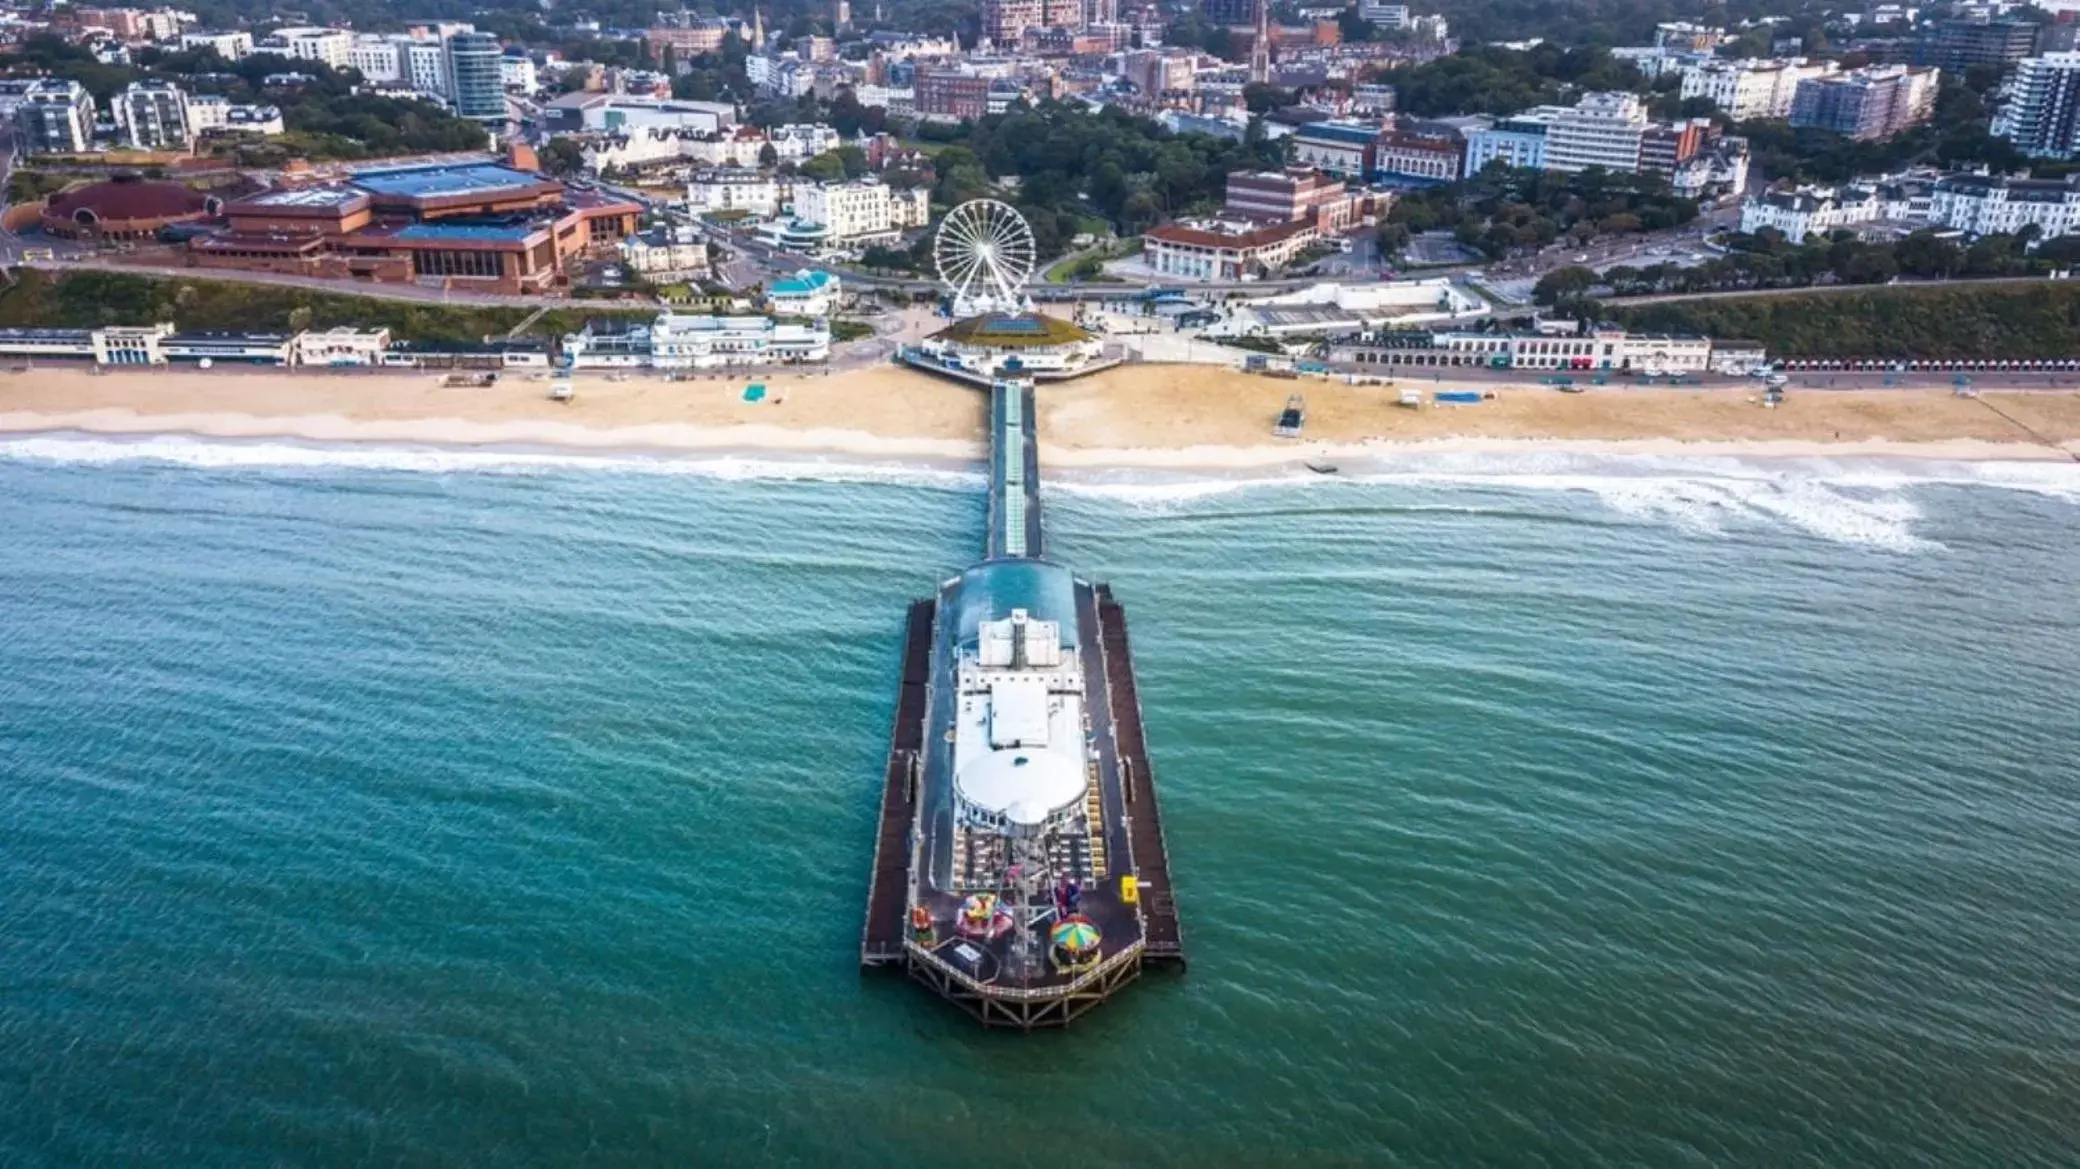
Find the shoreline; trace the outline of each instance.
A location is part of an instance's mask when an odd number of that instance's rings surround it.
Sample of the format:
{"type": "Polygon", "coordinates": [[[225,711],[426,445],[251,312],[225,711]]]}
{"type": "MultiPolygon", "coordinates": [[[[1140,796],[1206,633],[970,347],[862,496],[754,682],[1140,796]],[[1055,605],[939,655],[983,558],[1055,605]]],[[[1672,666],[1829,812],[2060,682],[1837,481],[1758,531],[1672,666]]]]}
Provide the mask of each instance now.
{"type": "MultiPolygon", "coordinates": [[[[2080,462],[2080,392],[1987,392],[1992,402],[1933,390],[1850,390],[1801,393],[1779,410],[1763,410],[1750,386],[1689,390],[1622,387],[1564,395],[1529,384],[1486,384],[1498,397],[1475,405],[1401,408],[1394,389],[1264,378],[1216,367],[1145,365],[1043,387],[1040,403],[1041,458],[1048,467],[1079,480],[1123,471],[1225,476],[1265,472],[1308,476],[1307,462],[1381,466],[1479,457],[2080,462]],[[1295,391],[1307,396],[1307,438],[1273,439],[1268,422],[1295,391]]],[[[892,366],[837,373],[743,372],[683,382],[580,377],[574,403],[550,402],[544,381],[510,376],[493,387],[452,387],[427,374],[368,374],[349,379],[267,370],[104,373],[56,369],[0,375],[0,443],[53,437],[419,449],[537,457],[743,460],[919,466],[959,472],[979,471],[987,457],[985,396],[972,389],[892,366]],[[752,383],[767,388],[759,401],[742,397],[752,383]]]]}
{"type": "MultiPolygon", "coordinates": [[[[754,461],[803,466],[880,466],[979,475],[987,471],[987,449],[957,441],[890,439],[860,431],[652,427],[617,429],[504,428],[448,419],[401,425],[364,425],[336,417],[208,416],[198,427],[197,416],[131,415],[132,425],[108,425],[105,417],[0,413],[0,452],[30,440],[105,441],[143,447],[157,439],[253,449],[282,445],[314,451],[465,454],[607,466],[628,460],[686,464],[754,461]]],[[[1041,442],[1042,464],[1076,482],[1101,478],[1108,472],[1174,472],[1183,477],[1232,477],[1254,472],[1283,472],[1295,478],[1334,480],[1338,475],[1390,469],[1395,462],[1482,456],[1555,456],[1591,459],[2039,463],[2080,465],[2080,458],[2056,446],[1964,439],[1906,442],[1878,439],[1852,441],[1617,439],[1452,437],[1436,439],[1181,448],[1060,448],[1041,442]],[[1338,460],[1362,464],[1319,475],[1306,464],[1338,460]]]]}

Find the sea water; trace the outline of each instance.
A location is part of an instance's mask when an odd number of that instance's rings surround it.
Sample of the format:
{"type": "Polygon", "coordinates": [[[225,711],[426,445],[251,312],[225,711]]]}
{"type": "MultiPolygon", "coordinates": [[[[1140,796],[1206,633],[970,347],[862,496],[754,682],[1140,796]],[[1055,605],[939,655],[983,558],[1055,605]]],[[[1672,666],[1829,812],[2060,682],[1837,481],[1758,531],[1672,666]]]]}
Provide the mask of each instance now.
{"type": "Polygon", "coordinates": [[[855,968],[903,609],[981,547],[980,478],[968,470],[50,437],[0,444],[0,1165],[744,1165],[2073,1166],[2080,1157],[2080,613],[2080,476],[2072,466],[1445,455],[1349,464],[1338,478],[1087,477],[1046,494],[1051,550],[1127,604],[1190,958],[1058,1034],[990,1034],[919,988],[855,968]]]}

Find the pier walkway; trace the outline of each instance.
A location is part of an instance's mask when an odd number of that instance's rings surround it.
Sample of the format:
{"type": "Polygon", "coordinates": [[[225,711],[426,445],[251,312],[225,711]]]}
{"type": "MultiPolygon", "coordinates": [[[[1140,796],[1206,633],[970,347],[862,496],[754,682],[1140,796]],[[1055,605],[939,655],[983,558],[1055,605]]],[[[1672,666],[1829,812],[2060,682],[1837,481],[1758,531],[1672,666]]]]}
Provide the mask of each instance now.
{"type": "Polygon", "coordinates": [[[1045,554],[1039,497],[1039,473],[1035,394],[1031,383],[1000,381],[993,386],[991,408],[992,422],[990,524],[986,557],[992,560],[1012,558],[1042,559],[1045,554]]]}
{"type": "Polygon", "coordinates": [[[1127,828],[1134,865],[1142,887],[1141,906],[1145,921],[1146,960],[1151,963],[1171,963],[1182,969],[1185,964],[1181,926],[1175,902],[1152,768],[1149,762],[1123,607],[1114,600],[1108,585],[1097,585],[1099,623],[1111,696],[1112,716],[1127,807],[1127,828]]]}
{"type": "Polygon", "coordinates": [[[904,961],[905,914],[909,892],[909,871],[914,849],[912,830],[917,808],[921,751],[929,676],[929,653],[937,603],[930,598],[914,601],[909,608],[900,682],[884,784],[861,956],[863,967],[904,961]]]}

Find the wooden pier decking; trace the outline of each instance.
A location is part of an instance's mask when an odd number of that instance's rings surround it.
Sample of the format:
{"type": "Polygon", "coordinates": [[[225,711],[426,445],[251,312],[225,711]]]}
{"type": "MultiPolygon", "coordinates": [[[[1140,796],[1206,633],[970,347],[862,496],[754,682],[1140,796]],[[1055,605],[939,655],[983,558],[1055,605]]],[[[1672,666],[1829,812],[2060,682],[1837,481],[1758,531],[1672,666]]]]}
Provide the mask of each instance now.
{"type": "Polygon", "coordinates": [[[1186,961],[1156,794],[1153,770],[1149,762],[1124,610],[1113,598],[1108,585],[1096,585],[1101,640],[1111,701],[1113,728],[1125,794],[1130,849],[1141,890],[1140,899],[1145,925],[1145,962],[1185,969],[1186,961]]]}
{"type": "Polygon", "coordinates": [[[936,610],[935,598],[914,600],[909,609],[899,691],[894,715],[861,951],[863,968],[903,963],[913,828],[918,797],[919,773],[918,757],[923,744],[924,720],[929,685],[930,649],[936,610]]]}

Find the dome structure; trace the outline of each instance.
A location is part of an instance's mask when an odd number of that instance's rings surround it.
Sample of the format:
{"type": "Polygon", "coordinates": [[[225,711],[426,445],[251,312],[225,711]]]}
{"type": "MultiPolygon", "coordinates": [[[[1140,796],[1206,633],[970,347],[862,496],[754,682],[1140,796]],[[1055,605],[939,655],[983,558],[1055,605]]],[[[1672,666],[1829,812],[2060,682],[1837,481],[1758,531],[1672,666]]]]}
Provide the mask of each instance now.
{"type": "Polygon", "coordinates": [[[41,218],[41,227],[48,234],[62,238],[147,239],[163,227],[206,220],[219,213],[221,200],[176,182],[149,180],[130,173],[54,194],[46,202],[41,218]]]}
{"type": "Polygon", "coordinates": [[[1080,808],[1088,785],[1084,771],[1072,756],[1050,751],[1016,749],[991,751],[961,768],[954,778],[964,817],[1010,835],[1038,835],[1080,808]]]}

